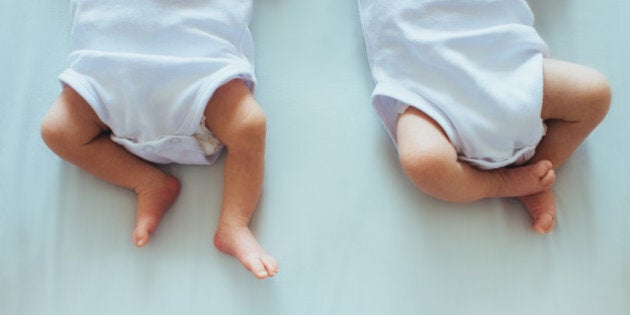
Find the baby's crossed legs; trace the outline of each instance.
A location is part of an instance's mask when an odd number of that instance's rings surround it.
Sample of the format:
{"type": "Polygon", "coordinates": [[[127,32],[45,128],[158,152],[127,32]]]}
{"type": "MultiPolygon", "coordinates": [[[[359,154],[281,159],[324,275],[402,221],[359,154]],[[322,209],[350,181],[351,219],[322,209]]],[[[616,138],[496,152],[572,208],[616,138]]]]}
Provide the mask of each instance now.
{"type": "Polygon", "coordinates": [[[440,199],[457,202],[468,202],[489,197],[519,197],[534,220],[533,229],[542,233],[549,232],[555,224],[556,208],[551,187],[555,179],[554,169],[563,163],[577,148],[604,117],[608,109],[610,101],[610,90],[606,79],[600,74],[588,68],[570,63],[553,60],[544,60],[544,96],[541,116],[548,126],[547,134],[539,144],[535,155],[525,166],[484,171],[478,170],[457,159],[457,153],[440,127],[429,117],[415,108],[410,108],[399,117],[397,129],[400,161],[408,176],[417,187],[428,194],[440,199]]]}
{"type": "Polygon", "coordinates": [[[399,158],[404,169],[417,187],[430,195],[443,200],[454,202],[470,202],[489,197],[514,197],[536,193],[550,187],[556,178],[550,162],[545,161],[525,167],[513,168],[506,168],[484,171],[471,167],[468,163],[459,161],[457,152],[438,124],[425,114],[410,106],[401,116],[398,121],[399,158]]]}
{"type": "MultiPolygon", "coordinates": [[[[241,80],[233,80],[217,90],[206,108],[206,126],[226,145],[228,152],[225,165],[225,182],[222,215],[214,241],[218,249],[234,256],[257,277],[262,278],[274,275],[278,269],[277,262],[265,252],[250,232],[248,225],[260,197],[264,162],[265,119],[261,109],[252,96],[249,90],[241,80]]],[[[150,234],[157,226],[163,215],[174,204],[180,189],[179,181],[173,177],[164,173],[153,165],[139,158],[110,140],[108,128],[79,94],[67,86],[50,109],[42,124],[42,136],[47,145],[59,156],[86,171],[108,182],[134,190],[137,194],[136,225],[133,234],[134,243],[140,247],[149,241],[150,234]]]]}

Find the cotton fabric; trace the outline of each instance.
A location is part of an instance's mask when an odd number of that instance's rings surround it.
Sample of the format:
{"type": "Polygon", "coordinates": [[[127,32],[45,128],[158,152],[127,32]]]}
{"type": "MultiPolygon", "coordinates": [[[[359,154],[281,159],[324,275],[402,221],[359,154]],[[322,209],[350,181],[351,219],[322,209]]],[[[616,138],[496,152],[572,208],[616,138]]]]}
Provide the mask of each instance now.
{"type": "Polygon", "coordinates": [[[158,163],[213,164],[223,147],[214,140],[200,145],[199,139],[208,139],[208,133],[200,127],[205,107],[216,89],[232,79],[241,78],[253,89],[255,83],[253,42],[249,26],[252,7],[252,0],[184,1],[146,0],[75,0],[71,2],[72,16],[72,50],[68,59],[69,67],[60,76],[61,82],[77,91],[91,106],[101,120],[111,128],[113,141],[122,145],[131,152],[149,161],[158,163]]]}
{"type": "Polygon", "coordinates": [[[522,163],[531,157],[545,130],[540,116],[542,105],[543,83],[543,58],[547,53],[547,46],[533,27],[534,17],[526,1],[518,0],[358,0],[367,51],[373,77],[376,84],[372,99],[375,108],[395,143],[397,117],[410,105],[429,115],[440,125],[458,152],[460,159],[483,169],[497,168],[516,163],[522,163]]]}

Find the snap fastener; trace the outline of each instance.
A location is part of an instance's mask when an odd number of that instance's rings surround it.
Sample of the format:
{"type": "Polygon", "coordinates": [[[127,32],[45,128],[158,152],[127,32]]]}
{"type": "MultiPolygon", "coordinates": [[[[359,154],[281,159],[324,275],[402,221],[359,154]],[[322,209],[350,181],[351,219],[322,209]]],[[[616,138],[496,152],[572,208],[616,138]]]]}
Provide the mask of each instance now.
{"type": "Polygon", "coordinates": [[[178,138],[172,138],[168,141],[172,144],[176,144],[180,142],[182,140],[178,138]]]}

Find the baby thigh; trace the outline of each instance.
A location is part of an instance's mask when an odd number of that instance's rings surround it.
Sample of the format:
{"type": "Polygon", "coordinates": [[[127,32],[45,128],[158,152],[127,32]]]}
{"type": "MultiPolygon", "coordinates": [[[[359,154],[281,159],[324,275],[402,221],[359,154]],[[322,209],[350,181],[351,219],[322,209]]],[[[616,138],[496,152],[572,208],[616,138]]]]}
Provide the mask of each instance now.
{"type": "Polygon", "coordinates": [[[65,159],[72,158],[71,155],[75,149],[92,141],[108,130],[107,126],[100,120],[94,111],[86,101],[75,91],[69,87],[65,87],[61,94],[51,107],[45,116],[41,126],[41,132],[44,142],[48,145],[51,150],[65,159]]]}
{"type": "Polygon", "coordinates": [[[165,177],[161,171],[145,161],[133,155],[122,147],[116,144],[110,139],[108,127],[101,121],[88,103],[75,91],[71,87],[66,87],[45,116],[41,128],[42,138],[52,151],[65,160],[103,180],[126,188],[135,189],[151,179],[165,177]]]}
{"type": "Polygon", "coordinates": [[[227,146],[228,150],[236,151],[241,149],[246,151],[264,149],[264,145],[266,132],[266,119],[263,110],[254,98],[246,84],[241,79],[235,79],[221,86],[214,94],[208,104],[204,112],[206,125],[221,142],[227,146]]]}
{"type": "Polygon", "coordinates": [[[542,114],[542,118],[546,120],[553,119],[557,120],[572,121],[589,120],[598,123],[602,120],[608,109],[611,97],[610,87],[606,78],[600,73],[595,70],[588,67],[563,61],[551,59],[545,59],[544,64],[544,90],[542,114]]]}
{"type": "Polygon", "coordinates": [[[453,202],[469,202],[490,196],[493,192],[491,172],[480,171],[458,160],[458,155],[455,149],[439,125],[424,113],[410,106],[398,119],[397,132],[397,138],[400,162],[407,175],[418,189],[436,198],[453,202]]]}
{"type": "Polygon", "coordinates": [[[559,166],[568,158],[590,133],[604,118],[610,105],[611,93],[608,81],[602,74],[590,68],[572,63],[547,58],[544,62],[544,92],[541,116],[546,122],[548,128],[547,133],[540,143],[532,162],[545,159],[551,161],[555,167],[559,166]]]}

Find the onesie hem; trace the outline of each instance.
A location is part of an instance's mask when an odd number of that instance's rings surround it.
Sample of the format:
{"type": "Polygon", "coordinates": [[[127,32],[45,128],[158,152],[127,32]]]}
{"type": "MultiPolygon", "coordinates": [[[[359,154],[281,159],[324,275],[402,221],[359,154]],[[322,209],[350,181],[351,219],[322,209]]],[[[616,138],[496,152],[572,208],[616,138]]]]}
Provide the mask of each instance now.
{"type": "Polygon", "coordinates": [[[218,88],[235,79],[242,79],[253,93],[256,84],[256,80],[254,72],[251,66],[245,62],[239,62],[228,66],[208,76],[204,79],[192,105],[191,113],[185,119],[181,126],[177,129],[176,134],[187,135],[189,136],[195,133],[201,121],[208,103],[218,88]]]}
{"type": "MultiPolygon", "coordinates": [[[[215,153],[205,156],[205,160],[189,161],[183,163],[169,158],[143,154],[141,147],[157,143],[165,137],[177,137],[181,136],[192,137],[198,130],[203,118],[203,114],[210,99],[219,87],[234,79],[242,79],[253,93],[256,85],[256,79],[251,65],[247,62],[239,61],[225,67],[220,70],[208,75],[205,79],[202,79],[199,90],[195,96],[190,112],[184,119],[179,128],[172,134],[164,134],[152,141],[137,142],[112,134],[112,141],[124,146],[130,152],[150,162],[161,164],[168,164],[172,163],[196,165],[212,165],[218,160],[224,148],[218,149],[215,153]]],[[[105,105],[91,86],[88,78],[71,68],[67,68],[58,77],[62,87],[69,87],[76,91],[91,107],[102,122],[111,128],[110,116],[105,105]]],[[[201,148],[201,144],[197,143],[201,148]]]]}
{"type": "MultiPolygon", "coordinates": [[[[397,133],[398,117],[409,107],[413,107],[423,112],[436,122],[442,129],[456,150],[461,147],[460,141],[457,132],[445,113],[439,108],[422,97],[409,92],[390,83],[380,83],[375,87],[372,98],[373,105],[378,114],[382,124],[384,125],[397,150],[398,150],[397,133]]],[[[495,161],[485,159],[469,157],[458,151],[458,160],[466,162],[479,169],[485,170],[496,169],[512,165],[520,165],[526,163],[534,155],[538,144],[544,133],[544,131],[536,144],[515,148],[513,154],[503,159],[495,161]]]]}
{"type": "Polygon", "coordinates": [[[104,104],[91,87],[89,83],[87,83],[85,78],[79,73],[70,68],[68,68],[58,76],[58,80],[61,82],[62,88],[69,87],[78,93],[90,106],[94,110],[96,114],[103,123],[109,126],[110,125],[109,118],[109,114],[105,110],[104,104]]]}
{"type": "Polygon", "coordinates": [[[392,83],[379,83],[375,88],[373,93],[372,100],[373,106],[379,115],[383,124],[386,128],[390,137],[394,143],[395,147],[398,148],[397,135],[397,122],[399,115],[403,113],[409,107],[413,107],[421,111],[437,122],[439,126],[443,129],[450,141],[455,145],[459,143],[456,132],[446,114],[438,107],[422,97],[403,89],[392,83]],[[394,107],[394,111],[387,108],[394,107]]]}

